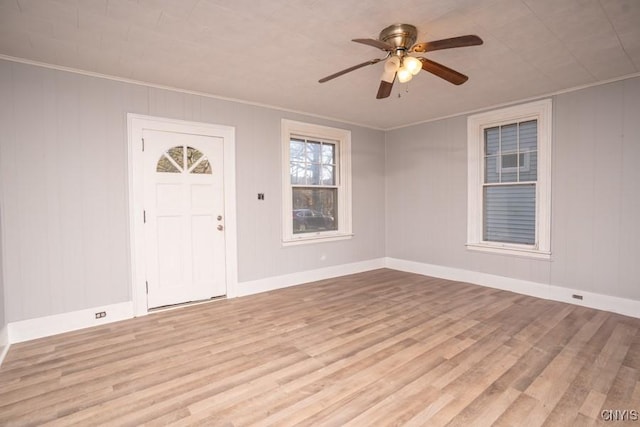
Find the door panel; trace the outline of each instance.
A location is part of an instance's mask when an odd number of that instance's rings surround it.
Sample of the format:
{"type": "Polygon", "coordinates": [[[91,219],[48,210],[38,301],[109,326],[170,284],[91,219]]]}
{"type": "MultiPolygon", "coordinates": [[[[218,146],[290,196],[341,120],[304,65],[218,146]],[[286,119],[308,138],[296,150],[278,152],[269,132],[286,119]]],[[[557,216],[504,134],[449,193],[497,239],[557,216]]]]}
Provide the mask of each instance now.
{"type": "Polygon", "coordinates": [[[216,233],[215,225],[213,219],[209,216],[195,216],[193,219],[192,236],[193,254],[192,263],[193,279],[195,283],[204,283],[215,274],[211,260],[215,258],[216,254],[214,248],[210,245],[207,237],[216,233]]]}
{"type": "Polygon", "coordinates": [[[184,275],[184,252],[180,240],[184,234],[182,218],[176,216],[172,217],[168,216],[157,218],[157,226],[156,230],[157,236],[157,255],[158,273],[157,277],[158,287],[166,289],[180,284],[184,275]]]}
{"type": "Polygon", "coordinates": [[[181,206],[181,201],[183,186],[179,184],[156,184],[156,207],[159,213],[168,214],[172,212],[172,210],[178,213],[181,206]]]}
{"type": "Polygon", "coordinates": [[[191,190],[191,205],[192,211],[195,215],[201,212],[210,212],[214,210],[215,206],[214,199],[208,196],[215,190],[212,186],[208,185],[192,185],[191,190]]]}
{"type": "Polygon", "coordinates": [[[224,231],[223,142],[221,138],[172,132],[143,130],[145,144],[144,161],[145,249],[148,308],[201,300],[226,294],[225,252],[224,231]]]}

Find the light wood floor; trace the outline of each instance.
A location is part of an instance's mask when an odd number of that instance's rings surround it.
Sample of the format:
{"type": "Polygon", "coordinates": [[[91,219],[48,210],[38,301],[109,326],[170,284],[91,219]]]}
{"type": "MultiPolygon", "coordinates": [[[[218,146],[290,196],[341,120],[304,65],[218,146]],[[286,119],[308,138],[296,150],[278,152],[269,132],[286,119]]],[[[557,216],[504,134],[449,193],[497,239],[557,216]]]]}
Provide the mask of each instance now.
{"type": "Polygon", "coordinates": [[[640,410],[640,319],[460,283],[383,269],[252,296],[187,307],[11,346],[0,372],[0,425],[184,425],[241,426],[245,425],[384,426],[390,425],[433,426],[444,425],[557,426],[621,425],[601,420],[601,410],[640,410]]]}

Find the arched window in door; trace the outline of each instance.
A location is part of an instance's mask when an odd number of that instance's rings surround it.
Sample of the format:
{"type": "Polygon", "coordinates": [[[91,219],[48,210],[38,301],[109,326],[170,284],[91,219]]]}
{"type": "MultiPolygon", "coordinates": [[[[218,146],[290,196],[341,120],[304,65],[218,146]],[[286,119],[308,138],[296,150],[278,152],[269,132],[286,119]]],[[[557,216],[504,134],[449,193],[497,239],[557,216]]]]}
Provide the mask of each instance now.
{"type": "Polygon", "coordinates": [[[174,146],[166,151],[160,158],[157,163],[156,172],[163,173],[180,173],[203,174],[212,174],[211,166],[207,158],[202,152],[195,148],[187,146],[174,146]]]}

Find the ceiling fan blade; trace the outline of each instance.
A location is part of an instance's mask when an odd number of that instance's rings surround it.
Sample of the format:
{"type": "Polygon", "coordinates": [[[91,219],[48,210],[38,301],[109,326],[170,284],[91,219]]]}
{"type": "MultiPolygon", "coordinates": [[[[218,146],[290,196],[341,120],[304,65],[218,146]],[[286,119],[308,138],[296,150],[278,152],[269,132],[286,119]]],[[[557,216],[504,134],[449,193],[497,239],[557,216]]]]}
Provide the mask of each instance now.
{"type": "Polygon", "coordinates": [[[376,97],[377,99],[381,99],[389,97],[391,93],[395,79],[396,75],[394,72],[393,77],[390,81],[385,80],[384,74],[383,73],[383,78],[380,83],[378,91],[376,97]]]}
{"type": "Polygon", "coordinates": [[[392,45],[379,40],[373,39],[352,39],[353,42],[355,42],[367,45],[378,48],[379,49],[390,52],[395,50],[394,46],[392,46],[392,45]]]}
{"type": "Polygon", "coordinates": [[[422,69],[448,81],[453,84],[458,85],[462,84],[468,80],[468,76],[467,76],[456,71],[443,65],[425,58],[418,58],[422,63],[422,69]]]}
{"type": "Polygon", "coordinates": [[[377,99],[381,99],[389,97],[391,93],[393,86],[393,82],[390,83],[385,81],[381,81],[376,97],[377,99]]]}
{"type": "Polygon", "coordinates": [[[377,58],[353,66],[335,73],[325,77],[319,80],[319,83],[323,83],[350,72],[366,66],[375,64],[383,60],[377,58]]]}
{"type": "Polygon", "coordinates": [[[463,36],[455,37],[435,41],[419,43],[415,44],[411,49],[411,51],[421,53],[444,49],[463,47],[479,45],[483,44],[482,39],[475,35],[467,35],[463,36]]]}

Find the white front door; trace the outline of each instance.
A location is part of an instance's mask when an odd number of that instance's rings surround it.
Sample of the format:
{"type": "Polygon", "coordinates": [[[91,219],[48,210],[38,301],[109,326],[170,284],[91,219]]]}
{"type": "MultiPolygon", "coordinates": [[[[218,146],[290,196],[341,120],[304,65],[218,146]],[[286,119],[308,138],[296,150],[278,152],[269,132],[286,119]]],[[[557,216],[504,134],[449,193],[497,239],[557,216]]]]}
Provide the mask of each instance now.
{"type": "Polygon", "coordinates": [[[224,139],[220,137],[144,129],[142,133],[144,144],[143,158],[144,172],[144,248],[146,262],[147,306],[151,308],[207,299],[226,294],[225,266],[224,169],[224,139]]]}

